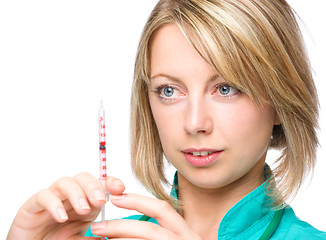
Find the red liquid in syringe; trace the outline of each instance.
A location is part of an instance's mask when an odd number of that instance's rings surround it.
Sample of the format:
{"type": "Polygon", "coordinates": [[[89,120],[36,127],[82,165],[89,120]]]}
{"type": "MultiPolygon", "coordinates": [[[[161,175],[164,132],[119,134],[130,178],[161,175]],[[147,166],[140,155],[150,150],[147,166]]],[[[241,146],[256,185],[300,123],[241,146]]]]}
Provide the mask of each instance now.
{"type": "Polygon", "coordinates": [[[100,160],[100,176],[101,180],[106,180],[107,176],[106,161],[106,143],[105,124],[105,114],[102,103],[101,106],[99,110],[99,142],[100,160]]]}

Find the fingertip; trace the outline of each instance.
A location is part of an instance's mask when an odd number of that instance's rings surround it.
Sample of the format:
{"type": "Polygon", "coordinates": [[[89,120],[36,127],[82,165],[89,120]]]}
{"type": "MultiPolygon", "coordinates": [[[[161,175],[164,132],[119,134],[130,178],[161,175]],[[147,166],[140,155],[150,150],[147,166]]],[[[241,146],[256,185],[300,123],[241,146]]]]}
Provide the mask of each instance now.
{"type": "Polygon", "coordinates": [[[64,208],[60,207],[58,207],[56,211],[57,217],[58,222],[62,223],[68,220],[68,216],[64,208]]]}
{"type": "Polygon", "coordinates": [[[127,195],[128,194],[122,194],[120,195],[110,195],[111,200],[120,200],[124,199],[127,195]]]}
{"type": "Polygon", "coordinates": [[[85,214],[89,212],[91,209],[89,205],[87,200],[83,197],[80,197],[79,202],[79,207],[83,214],[84,212],[85,214]]]}
{"type": "Polygon", "coordinates": [[[110,177],[107,182],[107,190],[112,194],[118,195],[123,193],[125,191],[125,187],[124,183],[120,180],[116,178],[110,177]]]}
{"type": "Polygon", "coordinates": [[[106,224],[106,223],[104,220],[103,222],[99,222],[93,223],[93,225],[91,227],[91,232],[96,233],[100,232],[101,230],[105,228],[106,224]]]}
{"type": "Polygon", "coordinates": [[[101,189],[96,189],[93,193],[94,201],[93,199],[92,204],[96,207],[102,206],[106,201],[106,197],[105,192],[101,189]]]}
{"type": "Polygon", "coordinates": [[[112,177],[110,177],[107,179],[107,183],[108,185],[119,186],[124,186],[124,184],[120,179],[112,177]]]}

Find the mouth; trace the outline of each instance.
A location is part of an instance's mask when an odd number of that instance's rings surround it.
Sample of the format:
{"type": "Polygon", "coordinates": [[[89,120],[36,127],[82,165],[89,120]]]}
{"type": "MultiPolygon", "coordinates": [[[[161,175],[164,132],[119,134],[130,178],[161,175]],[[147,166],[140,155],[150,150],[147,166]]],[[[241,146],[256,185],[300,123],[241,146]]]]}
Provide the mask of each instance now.
{"type": "Polygon", "coordinates": [[[188,154],[192,154],[192,155],[201,157],[209,155],[215,152],[211,151],[213,152],[203,151],[195,151],[193,152],[188,152],[188,154]]]}
{"type": "Polygon", "coordinates": [[[223,151],[223,150],[203,149],[188,149],[183,151],[182,151],[186,159],[191,165],[201,167],[208,166],[212,164],[215,162],[223,151]]]}

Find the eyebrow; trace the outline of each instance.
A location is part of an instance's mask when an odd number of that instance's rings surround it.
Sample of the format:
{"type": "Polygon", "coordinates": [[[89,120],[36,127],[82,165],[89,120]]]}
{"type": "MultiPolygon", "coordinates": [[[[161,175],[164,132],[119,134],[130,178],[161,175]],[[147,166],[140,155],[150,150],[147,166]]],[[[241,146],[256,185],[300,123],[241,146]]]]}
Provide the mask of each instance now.
{"type": "Polygon", "coordinates": [[[167,74],[162,73],[158,73],[160,74],[157,74],[153,76],[151,76],[151,80],[154,80],[155,78],[162,77],[167,78],[173,81],[178,82],[182,82],[179,78],[171,76],[167,74]]]}
{"type": "MultiPolygon", "coordinates": [[[[182,82],[179,78],[171,76],[167,74],[162,73],[158,73],[160,74],[157,74],[153,76],[152,75],[150,79],[153,80],[156,78],[161,77],[167,78],[173,81],[177,82],[182,83],[182,82]]],[[[208,78],[207,82],[211,82],[216,80],[216,79],[220,77],[218,74],[216,74],[212,75],[212,76],[208,78]]]]}

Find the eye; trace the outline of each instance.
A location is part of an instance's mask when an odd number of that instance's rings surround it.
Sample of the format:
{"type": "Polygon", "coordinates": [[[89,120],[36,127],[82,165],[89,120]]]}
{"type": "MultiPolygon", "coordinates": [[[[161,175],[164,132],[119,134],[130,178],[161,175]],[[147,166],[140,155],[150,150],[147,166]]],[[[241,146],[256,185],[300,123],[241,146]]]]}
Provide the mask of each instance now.
{"type": "Polygon", "coordinates": [[[181,97],[181,96],[185,96],[184,95],[181,91],[174,87],[170,85],[164,84],[162,85],[157,87],[153,90],[151,91],[153,92],[159,96],[162,101],[175,101],[181,97]]]}
{"type": "Polygon", "coordinates": [[[237,89],[225,83],[222,84],[217,84],[219,85],[215,86],[215,91],[213,93],[214,95],[217,91],[218,93],[218,95],[227,97],[231,97],[241,92],[237,89]]]}
{"type": "Polygon", "coordinates": [[[228,95],[231,91],[231,87],[229,86],[222,86],[218,88],[219,93],[223,95],[228,95]]]}
{"type": "Polygon", "coordinates": [[[166,87],[161,90],[161,94],[162,94],[166,97],[172,97],[174,93],[174,89],[172,87],[168,86],[169,87],[166,87]]]}

